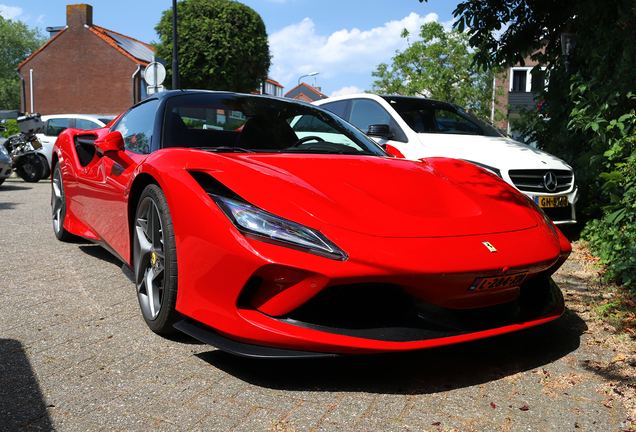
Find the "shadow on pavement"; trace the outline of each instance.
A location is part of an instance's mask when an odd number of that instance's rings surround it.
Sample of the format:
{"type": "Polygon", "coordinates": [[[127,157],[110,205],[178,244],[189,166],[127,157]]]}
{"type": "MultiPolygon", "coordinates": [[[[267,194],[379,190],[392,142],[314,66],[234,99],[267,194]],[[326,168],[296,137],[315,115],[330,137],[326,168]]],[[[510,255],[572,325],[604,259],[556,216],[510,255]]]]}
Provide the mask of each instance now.
{"type": "Polygon", "coordinates": [[[399,394],[426,394],[477,385],[536,368],[557,360],[578,348],[581,336],[588,326],[574,313],[567,310],[560,319],[542,326],[487,339],[444,347],[405,353],[343,357],[327,359],[293,360],[260,360],[237,357],[218,350],[202,353],[197,356],[223,371],[251,384],[273,389],[304,391],[342,391],[399,394]]]}
{"type": "Polygon", "coordinates": [[[90,256],[120,267],[122,266],[122,261],[116,257],[107,250],[100,246],[92,243],[86,240],[78,239],[76,243],[80,244],[79,249],[83,252],[90,256]]]}
{"type": "Polygon", "coordinates": [[[23,347],[19,341],[11,339],[0,339],[0,417],[1,421],[0,430],[7,431],[16,431],[30,428],[49,431],[54,430],[53,425],[47,413],[45,402],[23,347]]]}
{"type": "Polygon", "coordinates": [[[32,187],[20,186],[15,185],[11,184],[6,184],[6,183],[0,186],[0,192],[3,191],[23,191],[32,189],[32,187]]]}
{"type": "Polygon", "coordinates": [[[12,210],[19,204],[17,203],[12,203],[6,202],[8,203],[0,203],[0,210],[12,210]]]}

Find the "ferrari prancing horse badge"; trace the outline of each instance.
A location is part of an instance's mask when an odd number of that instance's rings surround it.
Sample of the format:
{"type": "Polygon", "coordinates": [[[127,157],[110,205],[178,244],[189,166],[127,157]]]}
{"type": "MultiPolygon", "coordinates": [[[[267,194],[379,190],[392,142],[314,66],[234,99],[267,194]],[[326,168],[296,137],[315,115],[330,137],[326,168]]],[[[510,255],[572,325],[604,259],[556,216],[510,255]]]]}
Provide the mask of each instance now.
{"type": "Polygon", "coordinates": [[[492,244],[487,241],[485,241],[481,243],[486,246],[490,252],[497,252],[497,250],[492,244]]]}

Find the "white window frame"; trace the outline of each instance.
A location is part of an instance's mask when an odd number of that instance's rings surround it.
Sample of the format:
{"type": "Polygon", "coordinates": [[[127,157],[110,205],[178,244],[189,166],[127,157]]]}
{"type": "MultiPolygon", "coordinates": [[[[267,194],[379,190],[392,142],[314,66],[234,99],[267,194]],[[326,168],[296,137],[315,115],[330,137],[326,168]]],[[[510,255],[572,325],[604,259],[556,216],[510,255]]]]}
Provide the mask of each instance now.
{"type": "Polygon", "coordinates": [[[525,71],[526,75],[526,87],[525,91],[530,93],[532,86],[531,80],[532,78],[531,69],[532,71],[533,67],[519,67],[515,66],[510,68],[510,73],[509,92],[513,92],[514,74],[515,71],[525,71]]]}
{"type": "MultiPolygon", "coordinates": [[[[534,68],[534,66],[526,67],[515,66],[510,68],[509,92],[513,92],[514,74],[515,71],[525,71],[526,75],[526,92],[532,92],[532,74],[531,72],[534,68]]],[[[545,85],[548,86],[548,80],[544,74],[545,85]]],[[[543,65],[540,69],[545,72],[547,68],[543,65]]]]}

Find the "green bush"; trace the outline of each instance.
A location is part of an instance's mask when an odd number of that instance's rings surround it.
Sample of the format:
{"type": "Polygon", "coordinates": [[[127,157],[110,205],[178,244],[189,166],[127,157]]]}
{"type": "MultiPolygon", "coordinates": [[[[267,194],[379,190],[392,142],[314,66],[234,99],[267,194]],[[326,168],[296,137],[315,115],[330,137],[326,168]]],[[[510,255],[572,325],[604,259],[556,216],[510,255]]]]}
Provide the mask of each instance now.
{"type": "Polygon", "coordinates": [[[19,128],[16,120],[5,120],[7,121],[0,124],[2,124],[8,129],[0,134],[2,135],[2,136],[6,138],[13,135],[20,133],[20,129],[19,128]]]}
{"type": "MultiPolygon", "coordinates": [[[[592,107],[586,99],[585,89],[574,89],[580,93],[576,108],[572,113],[571,126],[593,131],[595,144],[607,148],[602,157],[598,157],[596,163],[603,167],[603,172],[598,176],[603,189],[597,196],[601,202],[607,203],[602,207],[603,217],[588,222],[581,236],[589,241],[593,252],[598,255],[607,270],[607,276],[629,286],[636,286],[636,115],[634,110],[617,118],[604,118],[604,108],[611,108],[611,100],[598,109],[588,109],[592,107]]],[[[626,97],[636,99],[629,92],[626,97]]]]}

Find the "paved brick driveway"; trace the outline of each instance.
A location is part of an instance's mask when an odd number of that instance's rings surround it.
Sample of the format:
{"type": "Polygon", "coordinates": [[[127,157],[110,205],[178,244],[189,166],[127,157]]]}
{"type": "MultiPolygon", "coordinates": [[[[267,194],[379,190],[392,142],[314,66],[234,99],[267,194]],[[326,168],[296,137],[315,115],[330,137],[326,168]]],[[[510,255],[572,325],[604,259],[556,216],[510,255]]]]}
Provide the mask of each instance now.
{"type": "MultiPolygon", "coordinates": [[[[516,334],[461,345],[407,354],[301,361],[256,361],[233,357],[184,336],[168,341],[149,332],[138,312],[134,287],[121,273],[118,261],[104,250],[89,243],[60,243],[53,236],[50,218],[50,184],[46,181],[31,185],[12,178],[0,186],[0,431],[35,430],[81,431],[95,430],[308,431],[425,431],[442,430],[511,431],[626,430],[626,415],[620,404],[609,401],[598,391],[605,379],[588,367],[586,361],[611,361],[611,350],[584,346],[586,325],[575,313],[568,313],[557,322],[516,334]]],[[[569,277],[570,288],[585,289],[576,278],[569,277]]]]}

